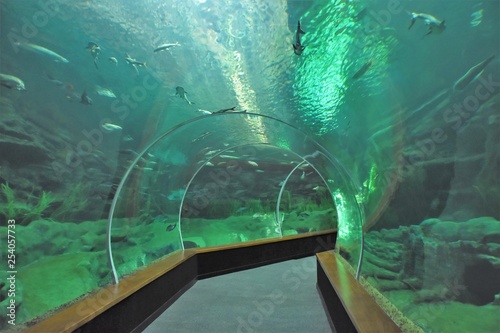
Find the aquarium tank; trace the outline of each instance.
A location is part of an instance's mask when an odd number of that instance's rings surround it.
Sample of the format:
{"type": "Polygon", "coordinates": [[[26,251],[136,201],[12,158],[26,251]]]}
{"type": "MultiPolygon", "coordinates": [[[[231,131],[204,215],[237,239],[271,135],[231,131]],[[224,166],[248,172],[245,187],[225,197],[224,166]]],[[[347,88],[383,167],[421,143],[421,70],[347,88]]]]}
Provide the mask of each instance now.
{"type": "Polygon", "coordinates": [[[0,229],[2,264],[0,287],[0,331],[21,327],[148,265],[158,259],[183,250],[338,230],[335,250],[351,267],[354,275],[392,317],[405,318],[416,332],[498,332],[500,313],[500,8],[499,0],[303,0],[114,0],[94,1],[36,0],[0,0],[0,229]]]}

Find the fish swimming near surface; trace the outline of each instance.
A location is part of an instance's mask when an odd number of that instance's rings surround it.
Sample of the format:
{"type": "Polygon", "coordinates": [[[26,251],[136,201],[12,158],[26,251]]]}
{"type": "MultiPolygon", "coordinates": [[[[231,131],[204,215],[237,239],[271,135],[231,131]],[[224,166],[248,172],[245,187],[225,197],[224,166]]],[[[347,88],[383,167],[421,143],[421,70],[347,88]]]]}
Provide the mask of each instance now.
{"type": "Polygon", "coordinates": [[[19,78],[12,75],[4,74],[0,74],[0,85],[6,87],[10,89],[20,90],[21,91],[26,90],[24,82],[20,79],[19,78]]]}
{"type": "Polygon", "coordinates": [[[301,28],[300,20],[299,19],[295,37],[296,39],[296,40],[295,44],[292,44],[294,51],[295,54],[300,56],[305,48],[301,43],[300,36],[300,35],[305,33],[301,28]]]}
{"type": "Polygon", "coordinates": [[[370,60],[362,66],[353,76],[352,78],[354,79],[358,79],[366,73],[369,68],[370,68],[372,64],[372,60],[370,60]]]}
{"type": "Polygon", "coordinates": [[[468,85],[482,73],[487,65],[494,59],[495,55],[491,55],[491,56],[478,64],[470,68],[465,75],[455,82],[453,89],[459,91],[465,89],[467,85],[468,85]]]}
{"type": "Polygon", "coordinates": [[[180,46],[181,45],[177,42],[175,43],[168,43],[162,44],[157,47],[153,50],[154,53],[170,49],[171,48],[176,46],[180,46]]]}
{"type": "Polygon", "coordinates": [[[85,105],[92,105],[93,103],[92,99],[87,95],[86,91],[84,91],[81,96],[80,103],[84,104],[85,105]]]}
{"type": "Polygon", "coordinates": [[[117,65],[118,61],[116,57],[109,57],[108,60],[116,65],[117,65]]]}
{"type": "Polygon", "coordinates": [[[97,63],[98,57],[101,51],[101,48],[97,44],[93,42],[89,42],[87,46],[86,47],[90,52],[90,53],[93,58],[95,67],[98,69],[98,67],[97,63]]]}
{"type": "Polygon", "coordinates": [[[113,131],[118,131],[122,130],[122,128],[121,126],[110,123],[105,123],[100,126],[105,130],[110,132],[113,131]]]}
{"type": "Polygon", "coordinates": [[[69,60],[68,60],[62,56],[53,51],[39,45],[34,44],[30,43],[19,42],[15,42],[14,44],[19,47],[28,51],[48,56],[52,58],[55,62],[69,63],[69,60]]]}
{"type": "Polygon", "coordinates": [[[166,231],[167,231],[169,232],[174,230],[176,226],[176,224],[171,224],[166,227],[166,231]]]}
{"type": "Polygon", "coordinates": [[[411,22],[409,27],[408,30],[413,26],[417,19],[425,20],[424,21],[424,22],[428,27],[428,32],[425,34],[428,35],[434,32],[435,33],[440,33],[444,31],[446,27],[445,26],[445,20],[440,20],[433,16],[429,14],[412,12],[411,14],[410,12],[411,18],[411,22]]]}
{"type": "Polygon", "coordinates": [[[196,103],[191,102],[187,97],[187,93],[183,87],[177,86],[176,89],[176,95],[179,95],[180,98],[185,100],[189,105],[192,105],[196,103]]]}

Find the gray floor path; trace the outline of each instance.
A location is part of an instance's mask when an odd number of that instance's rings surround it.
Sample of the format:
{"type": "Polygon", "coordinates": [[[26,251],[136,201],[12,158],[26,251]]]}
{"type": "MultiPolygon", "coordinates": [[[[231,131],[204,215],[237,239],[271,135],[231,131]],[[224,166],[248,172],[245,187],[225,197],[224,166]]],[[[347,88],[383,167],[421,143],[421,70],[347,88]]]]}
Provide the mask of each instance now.
{"type": "Polygon", "coordinates": [[[176,333],[193,333],[197,332],[212,333],[308,333],[332,333],[316,287],[316,262],[314,256],[300,259],[287,261],[275,264],[201,280],[186,292],[170,307],[143,331],[147,333],[171,332],[176,333]]]}

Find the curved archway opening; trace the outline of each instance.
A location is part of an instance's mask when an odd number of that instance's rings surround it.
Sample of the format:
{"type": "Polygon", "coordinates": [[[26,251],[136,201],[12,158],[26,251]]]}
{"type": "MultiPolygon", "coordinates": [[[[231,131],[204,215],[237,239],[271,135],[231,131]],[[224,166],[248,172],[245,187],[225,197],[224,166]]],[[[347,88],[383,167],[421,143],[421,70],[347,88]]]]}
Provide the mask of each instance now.
{"type": "Polygon", "coordinates": [[[248,113],[223,113],[200,117],[187,121],[158,136],[140,152],[128,168],[117,189],[108,218],[108,255],[115,282],[122,276],[165,255],[187,247],[198,247],[241,242],[255,239],[280,237],[284,235],[330,229],[335,222],[336,210],[338,214],[338,245],[347,253],[352,264],[357,267],[361,255],[363,211],[356,201],[357,188],[342,165],[319,144],[305,133],[283,121],[267,116],[248,113]]]}

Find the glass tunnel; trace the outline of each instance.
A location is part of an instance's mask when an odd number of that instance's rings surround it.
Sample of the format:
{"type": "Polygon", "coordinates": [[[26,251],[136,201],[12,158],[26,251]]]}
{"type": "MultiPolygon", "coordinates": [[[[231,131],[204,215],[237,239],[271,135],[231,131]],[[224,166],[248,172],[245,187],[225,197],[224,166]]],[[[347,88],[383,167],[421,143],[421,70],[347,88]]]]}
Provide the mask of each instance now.
{"type": "Polygon", "coordinates": [[[118,0],[90,1],[40,0],[0,0],[0,257],[0,331],[21,330],[85,298],[149,268],[159,261],[195,248],[238,246],[263,241],[270,243],[337,229],[334,254],[389,316],[405,319],[404,332],[479,333],[498,332],[500,301],[500,8],[499,0],[464,1],[424,0],[415,1],[337,0],[118,0]]]}
{"type": "Polygon", "coordinates": [[[334,229],[340,226],[339,246],[344,246],[354,267],[358,267],[361,259],[363,212],[356,200],[357,187],[343,166],[324,148],[297,128],[275,118],[244,112],[204,116],[182,123],[156,138],[135,157],[120,183],[111,206],[108,224],[108,254],[115,281],[121,276],[179,249],[231,244],[265,238],[279,238],[289,235],[334,229]],[[146,230],[157,235],[152,243],[148,236],[143,243],[130,241],[146,230]],[[183,151],[191,168],[171,164],[179,155],[179,151],[183,151]],[[217,131],[206,131],[216,127],[217,131]]]}

